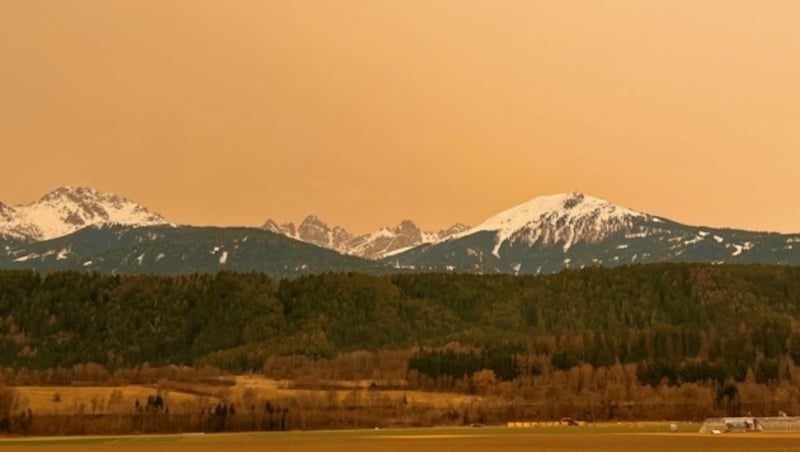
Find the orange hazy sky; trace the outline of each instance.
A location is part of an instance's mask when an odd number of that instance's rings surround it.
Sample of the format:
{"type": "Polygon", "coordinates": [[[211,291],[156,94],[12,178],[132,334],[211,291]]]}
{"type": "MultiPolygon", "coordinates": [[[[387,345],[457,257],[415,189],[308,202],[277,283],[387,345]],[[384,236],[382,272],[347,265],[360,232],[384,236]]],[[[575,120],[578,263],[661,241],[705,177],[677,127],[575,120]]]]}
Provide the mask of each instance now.
{"type": "Polygon", "coordinates": [[[689,224],[800,232],[800,25],[800,1],[792,0],[273,0],[1,0],[0,11],[0,201],[13,205],[28,203],[60,185],[86,185],[125,195],[181,224],[258,225],[268,218],[297,222],[310,213],[359,233],[410,218],[428,230],[459,222],[475,225],[490,215],[539,195],[575,190],[689,224]]]}

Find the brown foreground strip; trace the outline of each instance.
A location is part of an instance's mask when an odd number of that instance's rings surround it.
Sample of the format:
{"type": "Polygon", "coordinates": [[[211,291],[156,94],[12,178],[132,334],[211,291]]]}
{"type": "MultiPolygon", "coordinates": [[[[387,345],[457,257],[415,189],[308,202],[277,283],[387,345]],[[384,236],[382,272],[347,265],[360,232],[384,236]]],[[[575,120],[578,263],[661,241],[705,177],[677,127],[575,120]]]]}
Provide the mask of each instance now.
{"type": "Polygon", "coordinates": [[[319,452],[418,452],[422,451],[461,452],[491,452],[540,451],[568,452],[573,451],[672,451],[676,452],[751,451],[800,451],[800,434],[729,434],[721,435],[630,433],[520,434],[504,434],[502,430],[493,429],[484,433],[472,434],[435,433],[403,435],[401,431],[384,432],[373,434],[364,431],[342,432],[300,432],[284,434],[230,434],[172,437],[155,437],[83,438],[74,438],[51,441],[44,439],[34,439],[26,441],[0,440],[0,451],[62,452],[67,451],[150,452],[209,451],[232,450],[239,452],[264,451],[319,452]]]}

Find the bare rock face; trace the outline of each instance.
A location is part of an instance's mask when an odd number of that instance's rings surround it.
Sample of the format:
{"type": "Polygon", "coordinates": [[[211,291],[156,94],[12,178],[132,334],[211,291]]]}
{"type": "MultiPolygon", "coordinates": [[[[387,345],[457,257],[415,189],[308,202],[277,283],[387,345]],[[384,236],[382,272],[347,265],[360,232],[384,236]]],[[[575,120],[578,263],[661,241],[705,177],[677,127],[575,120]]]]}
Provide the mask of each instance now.
{"type": "Polygon", "coordinates": [[[297,231],[298,235],[302,240],[319,246],[328,247],[332,247],[332,230],[322,221],[317,217],[309,214],[300,225],[297,231]]]}
{"type": "Polygon", "coordinates": [[[331,249],[339,252],[343,254],[347,254],[347,243],[354,237],[344,229],[339,227],[330,228],[327,224],[314,215],[310,215],[305,218],[297,228],[293,223],[284,223],[279,225],[276,221],[270,219],[262,225],[263,229],[321,247],[331,249]]]}
{"type": "Polygon", "coordinates": [[[423,243],[423,233],[414,223],[409,220],[405,220],[393,228],[384,227],[371,234],[364,235],[359,237],[350,244],[352,253],[359,256],[374,259],[380,258],[394,251],[407,249],[423,243]]]}

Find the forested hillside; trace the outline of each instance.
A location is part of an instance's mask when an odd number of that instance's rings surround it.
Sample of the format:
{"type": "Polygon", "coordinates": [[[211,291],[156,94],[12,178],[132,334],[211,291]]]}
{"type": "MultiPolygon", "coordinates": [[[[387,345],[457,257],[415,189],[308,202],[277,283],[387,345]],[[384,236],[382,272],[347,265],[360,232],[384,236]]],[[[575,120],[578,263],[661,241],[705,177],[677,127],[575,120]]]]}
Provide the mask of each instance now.
{"type": "Polygon", "coordinates": [[[400,349],[419,345],[421,351],[410,361],[410,368],[434,378],[449,374],[456,378],[483,368],[493,369],[500,379],[511,379],[522,373],[535,373],[544,368],[566,369],[585,362],[596,367],[638,362],[640,383],[744,379],[749,371],[761,382],[778,379],[788,358],[800,363],[800,268],[785,266],[724,266],[663,264],[573,271],[547,276],[489,276],[434,274],[371,276],[359,274],[322,274],[278,281],[259,274],[231,274],[175,276],[115,276],[69,272],[42,275],[26,271],[0,271],[0,361],[5,366],[36,369],[64,367],[92,361],[111,369],[142,364],[214,364],[233,371],[261,369],[266,358],[278,354],[301,354],[313,357],[329,357],[348,350],[400,349]],[[455,341],[472,352],[439,351],[439,347],[455,341]]]}
{"type": "Polygon", "coordinates": [[[220,271],[239,272],[261,272],[277,277],[287,277],[329,271],[385,272],[386,268],[370,261],[345,255],[257,228],[227,227],[158,226],[140,227],[107,225],[99,227],[87,227],[68,235],[49,240],[34,242],[0,237],[0,269],[23,269],[47,272],[75,270],[111,274],[155,274],[168,275],[202,273],[214,274],[220,271]]]}

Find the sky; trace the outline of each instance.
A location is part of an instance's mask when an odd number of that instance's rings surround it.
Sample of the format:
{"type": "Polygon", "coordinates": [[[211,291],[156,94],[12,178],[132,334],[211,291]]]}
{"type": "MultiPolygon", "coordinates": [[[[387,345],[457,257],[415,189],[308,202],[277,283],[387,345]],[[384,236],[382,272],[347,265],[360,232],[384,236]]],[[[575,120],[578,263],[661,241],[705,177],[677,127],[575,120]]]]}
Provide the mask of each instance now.
{"type": "Polygon", "coordinates": [[[366,232],[410,218],[429,231],[459,222],[476,225],[493,214],[540,195],[576,190],[634,209],[690,224],[800,233],[800,81],[800,2],[793,0],[167,0],[1,0],[0,5],[0,201],[10,205],[27,204],[61,185],[88,186],[124,195],[178,223],[205,225],[261,225],[267,218],[298,223],[309,213],[354,232],[366,232]]]}

